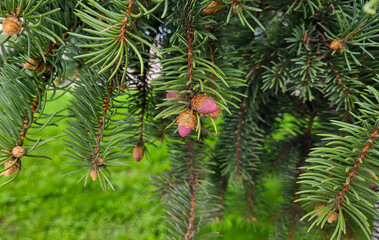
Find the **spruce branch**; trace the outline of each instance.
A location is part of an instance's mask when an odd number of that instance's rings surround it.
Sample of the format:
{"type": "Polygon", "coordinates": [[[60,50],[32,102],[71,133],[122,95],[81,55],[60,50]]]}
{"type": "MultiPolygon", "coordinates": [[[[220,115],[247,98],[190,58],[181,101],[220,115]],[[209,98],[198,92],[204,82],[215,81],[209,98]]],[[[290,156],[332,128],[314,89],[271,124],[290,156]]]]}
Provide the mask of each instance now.
{"type": "Polygon", "coordinates": [[[310,165],[303,168],[305,172],[300,177],[300,183],[306,186],[303,190],[298,192],[302,197],[296,201],[303,202],[305,208],[309,211],[312,205],[316,208],[305,215],[302,219],[309,218],[314,220],[311,226],[320,225],[323,227],[326,221],[330,223],[338,222],[330,239],[340,238],[347,230],[346,226],[347,216],[360,227],[364,234],[369,239],[370,230],[368,221],[363,212],[375,216],[379,214],[373,209],[372,202],[379,197],[368,185],[377,183],[377,163],[374,152],[377,147],[376,137],[379,133],[377,117],[375,121],[369,116],[378,116],[379,112],[377,108],[367,104],[379,100],[377,90],[369,86],[366,92],[375,97],[373,101],[364,96],[365,101],[359,101],[361,115],[353,115],[356,120],[355,124],[351,124],[343,122],[334,121],[333,124],[340,127],[343,134],[325,134],[325,140],[329,141],[325,147],[319,147],[314,149],[307,161],[310,165]],[[314,188],[309,188],[309,186],[314,186],[314,188]]]}

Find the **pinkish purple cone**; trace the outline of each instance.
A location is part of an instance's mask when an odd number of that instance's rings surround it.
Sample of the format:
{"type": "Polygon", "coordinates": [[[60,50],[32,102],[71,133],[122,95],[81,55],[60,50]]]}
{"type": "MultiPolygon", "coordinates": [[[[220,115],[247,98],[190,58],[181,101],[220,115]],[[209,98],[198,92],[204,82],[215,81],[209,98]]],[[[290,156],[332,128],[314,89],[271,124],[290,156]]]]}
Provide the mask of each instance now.
{"type": "Polygon", "coordinates": [[[167,100],[169,98],[173,98],[177,97],[177,94],[176,93],[168,92],[167,91],[166,96],[167,100]]]}
{"type": "Polygon", "coordinates": [[[217,111],[218,110],[218,106],[215,101],[211,98],[209,98],[209,97],[205,99],[203,105],[195,110],[202,114],[209,114],[217,111]]]}
{"type": "Polygon", "coordinates": [[[377,188],[377,185],[373,184],[370,184],[370,187],[373,189],[377,188]]]}
{"type": "Polygon", "coordinates": [[[140,157],[136,157],[135,160],[136,162],[140,162],[142,158],[140,157]]]}
{"type": "Polygon", "coordinates": [[[178,130],[181,137],[185,137],[189,135],[192,130],[191,128],[188,128],[184,126],[178,126],[178,130]]]}

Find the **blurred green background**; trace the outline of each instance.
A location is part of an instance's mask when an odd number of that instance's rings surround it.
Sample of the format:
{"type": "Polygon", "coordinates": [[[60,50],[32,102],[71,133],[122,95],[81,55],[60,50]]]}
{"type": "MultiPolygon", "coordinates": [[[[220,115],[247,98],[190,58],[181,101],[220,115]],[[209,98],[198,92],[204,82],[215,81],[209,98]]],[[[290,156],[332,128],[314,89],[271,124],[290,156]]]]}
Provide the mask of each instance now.
{"type": "MultiPolygon", "coordinates": [[[[169,168],[169,158],[164,143],[157,147],[149,149],[150,157],[143,159],[140,163],[136,163],[132,158],[122,160],[132,166],[128,167],[111,169],[112,174],[111,179],[116,191],[112,192],[109,188],[105,193],[101,189],[99,183],[90,181],[86,187],[77,182],[81,175],[62,176],[66,173],[79,169],[75,166],[63,163],[71,160],[64,156],[63,138],[60,138],[43,146],[32,154],[49,155],[53,160],[24,157],[22,161],[22,172],[15,181],[5,186],[0,188],[0,239],[84,239],[88,240],[107,239],[163,239],[166,232],[164,228],[162,208],[152,192],[152,176],[169,168]]],[[[260,219],[251,223],[229,212],[219,223],[211,226],[211,230],[219,232],[223,235],[222,239],[229,239],[238,240],[242,239],[265,240],[273,229],[267,219],[260,219]]],[[[266,183],[267,189],[263,195],[268,204],[280,204],[281,190],[276,178],[268,177],[266,183]]],[[[46,128],[40,135],[44,138],[62,134],[65,128],[64,119],[58,125],[46,128]]],[[[69,102],[69,95],[47,104],[46,111],[51,113],[65,107],[69,102]]]]}

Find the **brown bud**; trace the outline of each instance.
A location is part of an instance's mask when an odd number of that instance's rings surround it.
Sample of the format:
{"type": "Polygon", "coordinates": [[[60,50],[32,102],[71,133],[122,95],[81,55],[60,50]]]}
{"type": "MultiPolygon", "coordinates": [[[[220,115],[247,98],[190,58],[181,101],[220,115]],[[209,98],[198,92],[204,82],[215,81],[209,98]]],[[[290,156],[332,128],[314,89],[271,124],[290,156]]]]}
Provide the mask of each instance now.
{"type": "Polygon", "coordinates": [[[224,4],[219,2],[213,1],[206,7],[206,8],[202,10],[202,13],[205,14],[209,15],[214,14],[222,10],[224,8],[220,7],[225,5],[224,4]]]}
{"type": "Polygon", "coordinates": [[[140,162],[144,156],[144,150],[142,146],[141,145],[137,145],[134,149],[133,154],[133,156],[136,162],[140,162]]]}
{"type": "Polygon", "coordinates": [[[183,112],[178,116],[177,123],[180,126],[185,126],[183,127],[194,129],[196,125],[197,121],[196,115],[192,113],[192,114],[190,117],[191,112],[188,108],[187,110],[183,112]]]}
{"type": "Polygon", "coordinates": [[[29,58],[27,62],[24,65],[25,68],[34,70],[38,73],[40,73],[44,71],[45,70],[49,71],[50,70],[49,67],[45,63],[41,61],[37,62],[36,60],[29,58]],[[45,67],[46,65],[46,69],[45,67]]]}
{"type": "Polygon", "coordinates": [[[9,36],[12,36],[17,34],[21,32],[22,26],[18,18],[16,17],[8,17],[3,21],[2,26],[3,33],[9,36]]]}
{"type": "Polygon", "coordinates": [[[336,50],[341,48],[344,40],[342,39],[336,39],[332,41],[329,46],[331,49],[336,50]]]}
{"type": "Polygon", "coordinates": [[[99,156],[101,157],[98,157],[96,161],[97,161],[98,165],[100,165],[104,163],[104,161],[103,157],[99,156]]]}
{"type": "Polygon", "coordinates": [[[21,167],[20,163],[17,159],[13,159],[13,158],[11,159],[4,164],[5,169],[8,168],[10,169],[8,169],[2,173],[5,176],[10,176],[21,167]]]}
{"type": "Polygon", "coordinates": [[[12,153],[15,158],[20,158],[24,156],[25,156],[26,152],[24,148],[20,146],[17,146],[12,149],[12,153]]]}
{"type": "Polygon", "coordinates": [[[333,214],[329,217],[327,221],[329,222],[327,223],[332,223],[338,219],[338,213],[337,212],[333,212],[333,214]]]}
{"type": "Polygon", "coordinates": [[[26,61],[28,62],[25,62],[24,67],[30,69],[34,69],[34,70],[38,68],[38,64],[34,59],[30,58],[26,61]]]}
{"type": "Polygon", "coordinates": [[[98,177],[97,169],[93,166],[90,171],[90,175],[93,181],[97,181],[96,180],[98,177]]]}

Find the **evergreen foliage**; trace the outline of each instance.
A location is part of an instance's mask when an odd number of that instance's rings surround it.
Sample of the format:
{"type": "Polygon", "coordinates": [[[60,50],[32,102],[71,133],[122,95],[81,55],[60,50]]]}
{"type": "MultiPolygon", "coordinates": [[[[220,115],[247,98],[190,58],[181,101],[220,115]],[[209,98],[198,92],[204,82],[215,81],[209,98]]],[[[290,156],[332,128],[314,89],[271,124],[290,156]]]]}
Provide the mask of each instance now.
{"type": "Polygon", "coordinates": [[[104,191],[109,187],[113,190],[110,167],[128,167],[128,160],[149,161],[148,146],[161,141],[168,145],[172,169],[155,177],[153,183],[164,207],[167,239],[208,239],[222,237],[206,228],[210,223],[219,221],[226,212],[233,211],[252,221],[269,220],[276,230],[270,239],[371,239],[375,219],[379,218],[375,204],[379,199],[377,191],[379,168],[379,65],[376,59],[378,54],[379,1],[347,0],[174,0],[88,0],[2,0],[0,4],[1,37],[0,86],[0,185],[10,184],[20,173],[24,157],[49,158],[32,154],[35,149],[61,136],[46,139],[39,134],[42,129],[66,118],[69,126],[65,133],[66,153],[79,169],[71,173],[86,184],[91,180],[99,182],[104,191]],[[261,200],[267,175],[277,175],[284,192],[283,198],[273,207],[261,200]],[[66,115],[62,109],[53,114],[44,114],[44,105],[67,93],[73,96],[66,115]]]}

